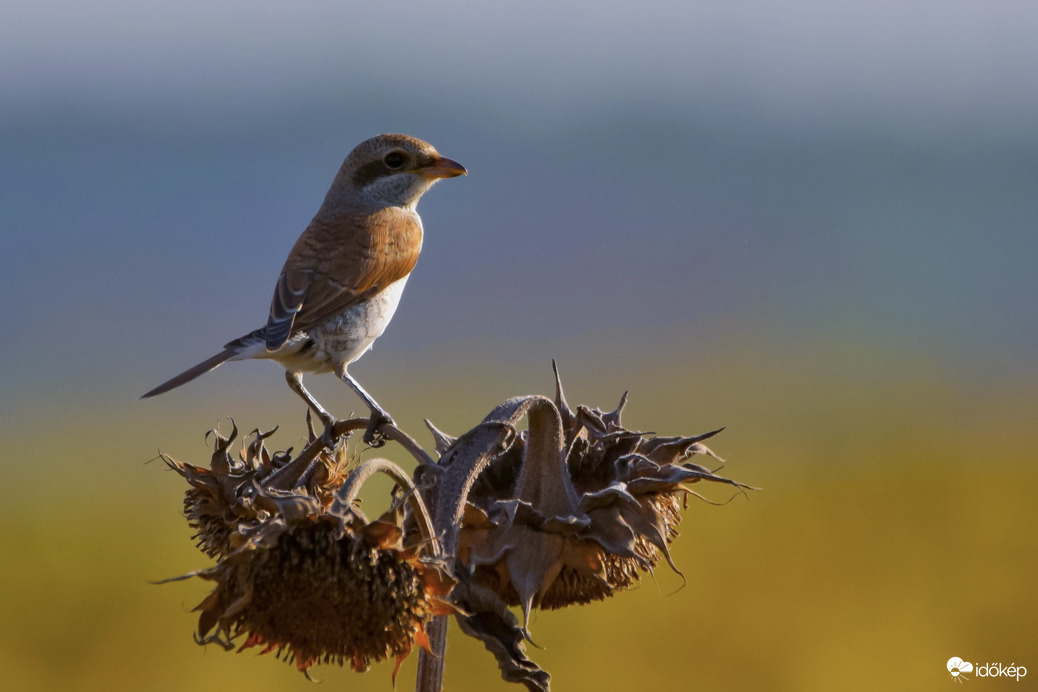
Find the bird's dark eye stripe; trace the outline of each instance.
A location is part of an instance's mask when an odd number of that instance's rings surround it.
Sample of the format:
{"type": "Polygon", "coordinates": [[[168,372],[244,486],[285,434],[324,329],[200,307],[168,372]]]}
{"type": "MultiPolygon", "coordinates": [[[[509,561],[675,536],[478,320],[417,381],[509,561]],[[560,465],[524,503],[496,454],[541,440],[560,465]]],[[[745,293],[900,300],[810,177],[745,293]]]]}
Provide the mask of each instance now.
{"type": "Polygon", "coordinates": [[[388,166],[384,159],[377,159],[359,167],[351,177],[353,184],[359,188],[363,188],[375,180],[395,174],[400,168],[393,169],[388,166]]]}
{"type": "Polygon", "coordinates": [[[386,166],[391,169],[398,169],[403,166],[405,159],[404,155],[399,152],[391,152],[385,156],[383,160],[386,166]]]}

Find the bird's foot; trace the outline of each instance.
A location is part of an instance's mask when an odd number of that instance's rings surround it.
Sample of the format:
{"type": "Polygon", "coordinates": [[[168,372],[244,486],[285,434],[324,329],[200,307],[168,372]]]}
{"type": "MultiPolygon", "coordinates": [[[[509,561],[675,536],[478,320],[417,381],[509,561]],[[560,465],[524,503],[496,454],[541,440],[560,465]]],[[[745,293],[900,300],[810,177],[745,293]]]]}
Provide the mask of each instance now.
{"type": "Polygon", "coordinates": [[[337,436],[334,433],[334,426],[338,421],[333,419],[326,423],[324,430],[321,437],[322,443],[326,445],[329,449],[334,449],[338,441],[343,439],[349,437],[349,433],[337,436]]]}
{"type": "Polygon", "coordinates": [[[388,413],[381,409],[372,409],[368,425],[363,437],[364,442],[372,447],[377,448],[384,446],[387,440],[386,436],[382,433],[381,428],[384,425],[395,425],[395,423],[388,413]]]}
{"type": "Polygon", "coordinates": [[[323,429],[320,439],[322,444],[328,448],[333,449],[338,441],[342,436],[336,436],[334,433],[334,426],[340,421],[325,412],[318,413],[310,409],[307,415],[307,423],[310,431],[311,437],[315,437],[315,431],[312,423],[311,414],[315,414],[320,419],[323,429]]]}

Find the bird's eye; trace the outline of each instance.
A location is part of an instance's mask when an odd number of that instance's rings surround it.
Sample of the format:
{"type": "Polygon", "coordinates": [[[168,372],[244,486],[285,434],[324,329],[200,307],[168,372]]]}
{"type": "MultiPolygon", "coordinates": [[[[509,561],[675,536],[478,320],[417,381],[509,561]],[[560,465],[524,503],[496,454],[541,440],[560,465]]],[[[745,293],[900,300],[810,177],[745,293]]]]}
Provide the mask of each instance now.
{"type": "Polygon", "coordinates": [[[395,170],[399,169],[404,165],[405,159],[404,155],[399,152],[391,152],[384,157],[384,164],[390,169],[395,170]]]}

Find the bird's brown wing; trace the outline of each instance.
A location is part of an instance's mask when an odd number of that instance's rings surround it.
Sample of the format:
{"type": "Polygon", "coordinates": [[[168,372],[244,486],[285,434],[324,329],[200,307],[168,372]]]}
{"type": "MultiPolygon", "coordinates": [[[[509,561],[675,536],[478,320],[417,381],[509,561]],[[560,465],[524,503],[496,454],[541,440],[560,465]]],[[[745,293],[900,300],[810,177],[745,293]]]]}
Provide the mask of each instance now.
{"type": "Polygon", "coordinates": [[[301,236],[287,259],[276,286],[267,325],[264,330],[267,350],[277,350],[296,332],[307,331],[363,301],[410,273],[417,262],[422,242],[422,227],[416,216],[396,208],[387,208],[366,216],[339,217],[314,221],[301,236]]]}

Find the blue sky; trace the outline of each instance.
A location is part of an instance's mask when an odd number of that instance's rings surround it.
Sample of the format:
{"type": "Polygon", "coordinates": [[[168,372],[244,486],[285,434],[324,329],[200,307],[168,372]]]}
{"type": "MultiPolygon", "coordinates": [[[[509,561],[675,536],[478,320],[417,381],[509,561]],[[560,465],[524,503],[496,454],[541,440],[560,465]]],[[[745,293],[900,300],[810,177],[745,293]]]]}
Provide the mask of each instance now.
{"type": "Polygon", "coordinates": [[[139,109],[145,112],[189,102],[206,115],[234,112],[235,101],[265,110],[286,97],[307,97],[351,86],[452,95],[481,93],[504,106],[576,106],[612,95],[668,97],[677,104],[693,105],[722,98],[810,124],[842,117],[874,118],[932,129],[936,117],[953,125],[979,118],[1023,126],[1038,108],[1036,86],[1026,77],[1038,51],[1032,39],[1038,11],[1028,2],[872,2],[868,3],[764,2],[644,3],[633,9],[625,3],[470,3],[466,2],[350,4],[314,1],[290,7],[272,3],[221,2],[137,3],[125,1],[91,3],[49,2],[4,6],[0,38],[0,57],[8,68],[0,77],[6,109],[19,109],[54,97],[76,99],[104,110],[139,109]]]}
{"type": "Polygon", "coordinates": [[[736,326],[784,348],[833,335],[880,348],[930,353],[957,369],[1011,373],[1037,355],[1038,166],[1037,11],[1031,3],[731,3],[565,4],[385,3],[355,8],[327,1],[294,6],[189,2],[166,4],[106,2],[7,5],[0,12],[0,222],[7,251],[0,264],[7,301],[0,314],[14,329],[0,348],[12,388],[76,382],[92,388],[115,371],[145,388],[261,322],[282,257],[313,212],[340,161],[354,144],[379,131],[404,131],[427,139],[471,169],[470,177],[440,186],[421,203],[428,234],[422,261],[381,351],[489,334],[516,340],[576,338],[619,322],[625,335],[664,328],[695,339],[736,326]]]}

